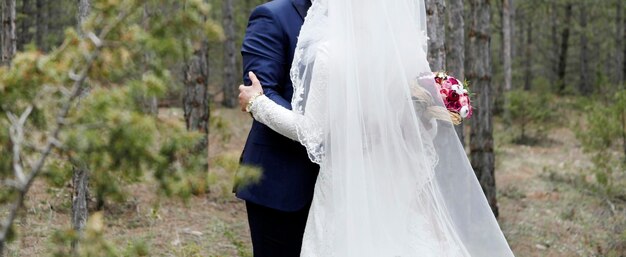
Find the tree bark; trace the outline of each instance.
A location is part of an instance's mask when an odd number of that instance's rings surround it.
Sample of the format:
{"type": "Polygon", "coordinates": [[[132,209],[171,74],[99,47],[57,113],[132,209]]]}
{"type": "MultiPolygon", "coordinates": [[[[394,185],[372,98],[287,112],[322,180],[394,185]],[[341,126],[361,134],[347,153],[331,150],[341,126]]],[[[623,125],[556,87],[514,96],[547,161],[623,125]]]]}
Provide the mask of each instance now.
{"type": "Polygon", "coordinates": [[[512,4],[512,0],[502,0],[502,14],[501,18],[502,44],[502,62],[504,77],[504,94],[502,94],[504,99],[504,118],[508,125],[511,120],[510,110],[505,106],[508,106],[508,94],[506,94],[512,90],[512,28],[511,19],[512,21],[511,12],[513,7],[512,4]]]}
{"type": "Polygon", "coordinates": [[[446,62],[445,39],[446,35],[445,30],[445,5],[444,0],[425,0],[426,7],[428,38],[429,36],[428,47],[428,58],[432,71],[443,71],[446,67],[446,62]]]}
{"type": "MultiPolygon", "coordinates": [[[[210,96],[208,88],[209,82],[210,61],[209,56],[209,41],[205,39],[192,46],[194,47],[192,57],[185,56],[185,64],[183,68],[183,82],[185,86],[183,94],[183,108],[185,121],[187,130],[192,131],[197,131],[203,133],[204,137],[201,143],[195,146],[195,151],[205,150],[208,146],[208,124],[210,116],[209,101],[214,96],[210,96]]],[[[211,17],[204,16],[205,21],[211,17]]]]}
{"type": "MultiPolygon", "coordinates": [[[[73,229],[80,233],[82,232],[86,224],[88,217],[88,185],[89,173],[87,168],[82,165],[78,164],[74,164],[73,171],[72,183],[73,187],[72,204],[72,214],[71,218],[73,229]]],[[[77,240],[72,242],[72,247],[75,251],[77,248],[77,240]]]]}
{"type": "Polygon", "coordinates": [[[85,22],[90,13],[91,5],[90,0],[78,0],[79,2],[77,18],[78,24],[78,30],[81,35],[85,32],[82,31],[82,23],[85,22]]]}
{"type": "Polygon", "coordinates": [[[17,42],[16,33],[16,25],[15,21],[16,15],[16,0],[3,0],[2,5],[2,43],[2,47],[1,51],[2,53],[0,60],[0,65],[9,65],[15,54],[17,49],[16,46],[17,42]]]}
{"type": "Polygon", "coordinates": [[[581,46],[580,49],[580,73],[579,92],[583,95],[589,95],[592,91],[589,73],[589,60],[590,62],[589,53],[589,42],[587,34],[588,17],[587,8],[583,3],[580,7],[580,20],[579,20],[581,28],[580,41],[581,46]]]}
{"type": "MultiPolygon", "coordinates": [[[[465,67],[464,63],[465,59],[465,36],[464,11],[464,0],[448,0],[446,9],[448,18],[446,45],[447,50],[446,57],[447,70],[454,76],[462,81],[465,79],[465,67]]],[[[463,146],[465,146],[465,142],[464,123],[455,127],[456,132],[463,146]]]]}
{"type": "Polygon", "coordinates": [[[492,96],[491,73],[491,46],[490,48],[491,33],[490,29],[491,23],[491,8],[489,0],[469,0],[471,17],[469,26],[468,37],[468,47],[466,67],[467,69],[466,77],[473,82],[474,95],[474,103],[476,107],[475,115],[471,123],[470,146],[472,166],[495,216],[498,217],[498,210],[496,198],[495,175],[495,162],[493,136],[492,109],[493,101],[492,96]]]}
{"type": "MultiPolygon", "coordinates": [[[[550,56],[551,60],[551,67],[550,78],[553,82],[558,80],[559,64],[559,59],[560,47],[558,37],[558,32],[557,19],[550,19],[550,24],[551,34],[550,38],[552,50],[552,52],[550,56]]],[[[558,17],[557,5],[556,0],[550,4],[549,11],[548,15],[552,17],[558,17]]]]}
{"type": "MultiPolygon", "coordinates": [[[[143,107],[143,112],[154,116],[158,116],[158,100],[156,96],[148,97],[143,95],[140,100],[143,104],[142,109],[143,107]]],[[[154,7],[147,3],[143,7],[142,25],[145,30],[149,30],[150,26],[150,18],[154,12],[154,7]]],[[[150,61],[150,55],[147,51],[143,56],[143,60],[144,64],[143,70],[144,74],[147,70],[147,65],[150,61]]]]}
{"type": "Polygon", "coordinates": [[[624,15],[623,11],[624,5],[624,0],[617,0],[616,26],[616,32],[615,41],[617,52],[615,58],[615,81],[620,82],[626,88],[625,82],[626,70],[625,71],[626,64],[625,60],[626,56],[626,42],[623,40],[626,35],[626,19],[624,19],[624,15]],[[622,47],[623,51],[619,48],[622,47]]]}
{"type": "Polygon", "coordinates": [[[561,44],[559,57],[558,68],[558,83],[559,87],[558,90],[561,94],[565,89],[565,79],[567,64],[567,56],[569,44],[570,28],[572,16],[572,3],[568,2],[565,7],[565,16],[564,25],[561,38],[561,44]]]}
{"type": "Polygon", "coordinates": [[[31,14],[31,4],[30,0],[22,0],[22,4],[21,9],[22,18],[20,21],[20,31],[18,41],[19,39],[18,50],[24,50],[24,46],[29,43],[30,43],[31,38],[30,34],[31,20],[30,18],[31,14]]]}
{"type": "Polygon", "coordinates": [[[502,41],[503,57],[502,55],[503,60],[504,82],[504,89],[506,93],[512,90],[512,56],[511,52],[512,46],[511,15],[511,0],[502,0],[502,33],[503,37],[502,41]]]}
{"type": "Polygon", "coordinates": [[[199,148],[204,149],[208,144],[208,121],[209,117],[208,94],[208,73],[209,69],[208,62],[208,41],[203,41],[198,49],[195,49],[194,53],[188,62],[185,68],[184,77],[185,90],[183,100],[184,115],[187,129],[191,131],[199,131],[205,134],[205,138],[199,148]]]}
{"type": "MultiPolygon", "coordinates": [[[[78,163],[73,163],[73,174],[72,181],[73,185],[72,204],[72,225],[74,230],[81,234],[87,222],[88,216],[88,208],[89,190],[88,186],[89,176],[89,170],[86,164],[78,163]]],[[[78,25],[77,23],[78,30],[82,37],[84,33],[81,28],[83,23],[89,15],[90,9],[90,0],[79,0],[77,19],[78,25]]],[[[77,251],[78,247],[78,240],[74,240],[72,243],[72,247],[73,251],[77,251]]]]}
{"type": "Polygon", "coordinates": [[[223,25],[225,38],[224,45],[224,66],[223,83],[222,87],[224,96],[222,104],[224,106],[230,108],[236,107],[238,105],[237,92],[237,85],[238,85],[236,76],[237,72],[236,51],[236,34],[234,21],[233,0],[225,0],[222,2],[223,12],[222,11],[223,19],[223,25]]]}
{"type": "Polygon", "coordinates": [[[46,49],[45,43],[44,41],[44,37],[47,33],[47,18],[46,13],[47,15],[45,0],[36,0],[36,24],[35,43],[39,49],[46,49]]]}
{"type": "Polygon", "coordinates": [[[533,26],[532,19],[527,19],[526,24],[526,36],[525,49],[524,72],[524,90],[528,91],[532,88],[533,74],[532,66],[533,56],[532,50],[533,42],[533,26]]]}

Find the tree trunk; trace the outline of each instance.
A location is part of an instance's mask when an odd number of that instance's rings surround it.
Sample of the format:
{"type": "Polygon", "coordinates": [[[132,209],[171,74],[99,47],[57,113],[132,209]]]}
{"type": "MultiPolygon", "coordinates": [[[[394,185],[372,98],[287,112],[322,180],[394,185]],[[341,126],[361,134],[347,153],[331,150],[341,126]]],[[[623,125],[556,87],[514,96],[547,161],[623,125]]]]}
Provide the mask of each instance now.
{"type": "Polygon", "coordinates": [[[81,35],[85,32],[82,31],[82,23],[85,22],[90,13],[91,5],[90,0],[79,0],[78,12],[77,16],[78,26],[78,30],[81,35]]]}
{"type": "Polygon", "coordinates": [[[580,73],[579,92],[583,95],[589,95],[592,91],[589,73],[589,60],[590,62],[589,53],[589,41],[587,35],[587,29],[588,21],[587,12],[587,8],[584,4],[580,6],[580,24],[581,28],[580,41],[581,46],[580,49],[580,73]]]}
{"type": "MultiPolygon", "coordinates": [[[[72,223],[73,229],[77,231],[80,234],[83,230],[86,224],[88,217],[88,208],[89,190],[88,186],[89,176],[89,171],[87,164],[79,163],[74,163],[72,181],[73,185],[72,204],[72,223]]],[[[83,23],[89,15],[90,9],[90,0],[79,0],[77,19],[78,25],[77,23],[78,30],[81,35],[84,33],[81,28],[83,23]]],[[[78,240],[74,240],[72,243],[72,247],[73,251],[77,251],[78,247],[78,240]]]]}
{"type": "Polygon", "coordinates": [[[495,168],[495,163],[492,120],[492,106],[493,102],[492,98],[490,46],[491,34],[490,27],[491,25],[490,0],[469,0],[471,16],[468,35],[467,69],[466,78],[473,82],[474,95],[474,103],[476,107],[475,115],[471,123],[470,146],[472,166],[495,216],[498,217],[498,210],[496,198],[495,176],[494,172],[495,168]]]}
{"type": "Polygon", "coordinates": [[[0,60],[0,65],[9,65],[15,54],[17,49],[16,48],[17,39],[16,38],[16,25],[15,21],[16,15],[16,0],[3,0],[2,5],[2,45],[1,43],[2,49],[1,50],[2,54],[0,60]]]}
{"type": "Polygon", "coordinates": [[[517,54],[515,50],[516,49],[515,38],[517,32],[516,25],[517,14],[516,13],[515,1],[513,0],[508,0],[509,4],[509,25],[511,33],[510,38],[511,42],[510,46],[511,50],[511,59],[514,60],[517,54]]]}
{"type": "Polygon", "coordinates": [[[524,73],[524,90],[528,91],[532,88],[533,74],[532,70],[533,62],[532,64],[533,58],[532,48],[533,44],[533,26],[532,19],[527,19],[526,24],[526,35],[525,50],[524,73]]]}
{"type": "Polygon", "coordinates": [[[19,50],[24,50],[24,46],[29,43],[31,39],[30,35],[31,19],[30,20],[31,14],[31,4],[30,0],[22,0],[21,13],[22,17],[20,20],[20,34],[19,32],[20,37],[18,38],[19,42],[18,47],[19,50]]]}
{"type": "Polygon", "coordinates": [[[570,28],[572,16],[572,5],[569,1],[565,7],[565,16],[564,25],[561,38],[561,44],[559,57],[558,68],[558,83],[559,87],[558,90],[561,94],[565,89],[565,80],[567,60],[567,56],[569,44],[570,28]]]}
{"type": "MultiPolygon", "coordinates": [[[[465,59],[465,45],[464,10],[464,0],[447,0],[447,14],[448,20],[446,44],[447,51],[446,58],[447,70],[454,76],[462,81],[465,79],[465,67],[464,63],[465,59]]],[[[465,146],[464,124],[454,126],[460,141],[465,146]]]]}
{"type": "MultiPolygon", "coordinates": [[[[145,96],[141,96],[141,99],[138,100],[142,102],[143,112],[154,116],[158,116],[158,100],[156,96],[149,97],[145,96]]],[[[152,6],[147,2],[143,7],[142,25],[145,30],[149,30],[150,26],[150,18],[154,12],[154,6],[152,6]]],[[[150,61],[150,53],[146,52],[143,56],[144,67],[143,68],[143,73],[147,72],[147,65],[150,61]]]]}
{"type": "Polygon", "coordinates": [[[432,71],[444,71],[446,67],[445,36],[446,38],[445,27],[445,5],[444,0],[426,0],[427,27],[429,40],[428,43],[428,58],[432,71]]]}
{"type": "MultiPolygon", "coordinates": [[[[197,145],[195,151],[200,151],[208,148],[208,143],[209,123],[211,111],[210,110],[211,100],[214,96],[210,94],[208,89],[210,72],[209,43],[206,39],[196,45],[192,56],[187,60],[184,68],[184,81],[185,89],[183,93],[183,108],[186,126],[189,131],[198,131],[203,133],[204,137],[201,143],[197,145]]],[[[204,17],[205,20],[211,17],[204,17]]],[[[208,151],[205,153],[208,155],[208,151]]],[[[208,169],[208,165],[205,167],[208,169]]]]}
{"type": "Polygon", "coordinates": [[[510,124],[511,118],[510,114],[510,110],[506,107],[508,104],[508,94],[512,89],[512,29],[511,20],[512,0],[502,0],[502,16],[501,20],[502,32],[502,61],[504,77],[504,103],[503,103],[505,107],[504,112],[504,118],[506,122],[510,124]]]}
{"type": "Polygon", "coordinates": [[[186,65],[184,73],[184,80],[185,88],[183,100],[183,106],[186,125],[187,129],[191,131],[199,131],[205,134],[206,136],[199,148],[204,149],[208,144],[208,120],[209,116],[208,95],[208,72],[209,68],[208,63],[208,41],[203,41],[198,49],[195,49],[194,53],[186,65]]]}
{"type": "MultiPolygon", "coordinates": [[[[72,204],[72,214],[71,218],[73,229],[77,231],[78,233],[82,233],[87,221],[88,217],[88,185],[89,173],[87,168],[82,165],[78,164],[74,164],[73,171],[72,183],[73,187],[72,204]]],[[[73,250],[77,250],[78,240],[74,240],[72,243],[73,250]]]]}
{"type": "MultiPolygon", "coordinates": [[[[558,53],[560,53],[560,47],[558,37],[558,32],[557,19],[550,19],[550,27],[551,31],[550,36],[551,46],[552,52],[550,56],[551,70],[549,77],[551,81],[558,81],[559,61],[559,57],[558,53]]],[[[558,17],[557,4],[555,0],[550,6],[548,15],[551,17],[558,17]]]]}
{"type": "Polygon", "coordinates": [[[47,33],[47,20],[46,22],[47,16],[46,17],[47,12],[46,9],[45,0],[36,0],[36,24],[35,43],[39,49],[46,49],[45,43],[44,41],[44,37],[47,33]]]}
{"type": "Polygon", "coordinates": [[[617,0],[616,30],[615,44],[617,49],[615,59],[615,81],[622,84],[623,87],[626,87],[625,80],[625,69],[626,61],[625,63],[626,53],[626,42],[624,42],[626,27],[623,10],[624,6],[623,0],[617,0]],[[624,51],[621,51],[620,47],[622,47],[624,51]]]}
{"type": "Polygon", "coordinates": [[[512,90],[512,64],[511,45],[512,41],[511,24],[511,0],[502,0],[502,33],[503,37],[502,42],[503,56],[502,56],[504,76],[504,87],[505,93],[512,90]]]}
{"type": "Polygon", "coordinates": [[[238,85],[236,76],[237,72],[236,51],[236,34],[234,21],[233,0],[225,0],[222,2],[223,8],[223,25],[225,38],[224,45],[224,73],[222,89],[224,98],[222,103],[224,107],[232,108],[238,106],[237,91],[237,85],[238,85]]]}

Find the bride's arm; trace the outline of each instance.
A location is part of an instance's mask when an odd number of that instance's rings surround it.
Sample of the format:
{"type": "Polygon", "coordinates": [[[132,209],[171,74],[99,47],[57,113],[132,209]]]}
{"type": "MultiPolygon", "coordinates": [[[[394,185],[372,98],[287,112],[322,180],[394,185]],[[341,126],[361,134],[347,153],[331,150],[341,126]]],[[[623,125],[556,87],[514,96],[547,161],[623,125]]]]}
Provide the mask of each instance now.
{"type": "Polygon", "coordinates": [[[264,95],[261,95],[254,100],[250,108],[250,111],[255,119],[271,128],[273,130],[284,136],[296,141],[298,140],[298,137],[296,125],[299,119],[303,118],[303,116],[285,108],[282,106],[277,104],[264,95]]]}
{"type": "Polygon", "coordinates": [[[276,103],[269,98],[263,95],[258,96],[264,92],[261,84],[254,73],[250,71],[249,76],[252,82],[252,87],[240,86],[240,92],[239,99],[242,109],[247,109],[253,116],[258,121],[266,125],[275,131],[295,141],[303,140],[302,144],[310,144],[310,138],[306,138],[312,133],[320,133],[321,127],[320,123],[326,115],[324,101],[326,95],[328,68],[327,62],[328,58],[326,48],[321,46],[318,51],[315,65],[312,65],[311,79],[307,96],[307,103],[303,114],[288,109],[276,103]],[[299,138],[298,130],[308,135],[303,138],[299,138]]]}
{"type": "Polygon", "coordinates": [[[305,116],[294,112],[276,103],[266,96],[262,94],[263,90],[259,80],[253,72],[249,72],[249,77],[252,82],[252,86],[245,86],[241,85],[239,88],[240,91],[239,100],[242,110],[250,112],[254,119],[264,124],[280,134],[293,140],[298,141],[297,125],[304,124],[305,116]]]}
{"type": "MultiPolygon", "coordinates": [[[[316,129],[311,126],[319,126],[315,121],[318,121],[324,113],[322,101],[326,89],[326,85],[323,79],[325,70],[325,66],[322,59],[324,59],[319,57],[320,61],[319,65],[314,65],[313,69],[314,85],[311,85],[308,97],[309,103],[306,108],[305,115],[300,114],[286,108],[276,103],[264,95],[257,96],[262,90],[262,86],[254,73],[250,71],[249,76],[252,82],[252,87],[240,86],[240,94],[239,99],[243,110],[247,108],[256,120],[266,125],[275,131],[295,141],[299,141],[298,132],[298,127],[303,128],[308,131],[315,131],[316,129]],[[247,106],[251,102],[251,104],[247,106]]],[[[325,51],[320,51],[320,55],[325,54],[325,51]]]]}

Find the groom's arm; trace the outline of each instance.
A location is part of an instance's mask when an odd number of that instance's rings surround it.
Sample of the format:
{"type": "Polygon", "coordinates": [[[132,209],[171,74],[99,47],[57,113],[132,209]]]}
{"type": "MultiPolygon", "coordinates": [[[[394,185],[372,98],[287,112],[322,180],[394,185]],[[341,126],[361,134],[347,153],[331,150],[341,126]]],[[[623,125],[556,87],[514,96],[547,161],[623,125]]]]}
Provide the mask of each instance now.
{"type": "Polygon", "coordinates": [[[290,101],[282,97],[279,92],[283,90],[281,83],[285,76],[287,61],[286,52],[287,40],[285,32],[271,11],[266,7],[260,6],[253,11],[250,18],[243,43],[241,52],[243,57],[243,61],[244,81],[245,85],[252,85],[247,73],[251,71],[255,73],[263,86],[264,94],[273,101],[286,108],[291,109],[290,101]]]}

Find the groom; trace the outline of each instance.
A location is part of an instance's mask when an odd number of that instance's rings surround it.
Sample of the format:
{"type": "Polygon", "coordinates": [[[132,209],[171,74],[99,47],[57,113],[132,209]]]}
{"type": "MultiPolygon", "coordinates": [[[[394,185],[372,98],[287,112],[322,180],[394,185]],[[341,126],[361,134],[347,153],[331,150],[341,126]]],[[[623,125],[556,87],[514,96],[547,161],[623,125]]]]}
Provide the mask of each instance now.
{"type": "MultiPolygon", "coordinates": [[[[259,122],[254,121],[242,154],[241,163],[261,168],[263,173],[260,182],[250,185],[235,188],[238,198],[245,200],[255,257],[299,257],[302,239],[319,166],[311,162],[304,147],[298,143],[279,134],[259,122]]],[[[311,0],[275,0],[259,6],[251,14],[242,47],[244,82],[247,86],[252,84],[247,74],[250,70],[255,73],[263,86],[264,94],[276,103],[289,109],[293,92],[290,71],[298,36],[306,14],[311,5],[311,0]]]]}

